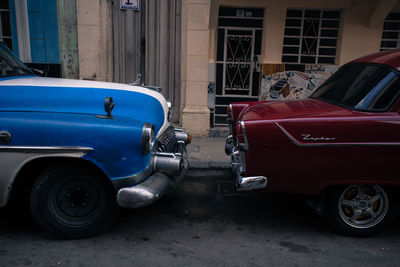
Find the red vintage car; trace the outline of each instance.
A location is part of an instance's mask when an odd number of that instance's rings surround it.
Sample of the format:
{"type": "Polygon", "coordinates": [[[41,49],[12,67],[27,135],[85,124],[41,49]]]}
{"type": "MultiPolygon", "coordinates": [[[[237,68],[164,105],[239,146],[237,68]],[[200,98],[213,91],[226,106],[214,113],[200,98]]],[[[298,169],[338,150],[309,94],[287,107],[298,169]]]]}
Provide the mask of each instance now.
{"type": "Polygon", "coordinates": [[[225,150],[231,156],[232,170],[236,177],[236,186],[239,191],[256,190],[309,195],[314,198],[330,223],[338,229],[348,234],[360,236],[372,235],[394,220],[399,213],[400,171],[400,50],[393,50],[362,57],[343,66],[315,91],[309,99],[294,101],[277,101],[232,103],[227,110],[231,134],[227,139],[225,150]]]}

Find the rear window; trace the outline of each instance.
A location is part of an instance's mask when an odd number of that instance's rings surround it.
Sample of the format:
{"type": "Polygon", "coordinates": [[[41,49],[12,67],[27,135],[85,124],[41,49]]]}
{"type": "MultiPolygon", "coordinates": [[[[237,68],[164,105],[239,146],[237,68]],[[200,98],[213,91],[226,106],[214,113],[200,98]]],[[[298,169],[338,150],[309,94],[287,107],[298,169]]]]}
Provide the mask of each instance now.
{"type": "Polygon", "coordinates": [[[379,65],[360,63],[345,65],[334,74],[313,93],[311,97],[349,108],[366,111],[380,111],[387,110],[398,96],[400,85],[398,74],[387,67],[379,65]]]}

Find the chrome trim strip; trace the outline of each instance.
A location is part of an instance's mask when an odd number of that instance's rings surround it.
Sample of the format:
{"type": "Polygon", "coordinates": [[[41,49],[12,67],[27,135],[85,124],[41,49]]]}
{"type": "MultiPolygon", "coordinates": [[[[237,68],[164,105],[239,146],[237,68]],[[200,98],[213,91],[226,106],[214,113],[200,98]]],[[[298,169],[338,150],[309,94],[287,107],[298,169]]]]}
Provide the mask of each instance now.
{"type": "Polygon", "coordinates": [[[13,189],[14,180],[23,166],[28,163],[41,158],[52,158],[56,157],[71,158],[82,158],[87,152],[92,150],[91,148],[79,147],[5,147],[0,147],[0,159],[0,207],[5,206],[9,199],[10,193],[13,189]]]}
{"type": "Polygon", "coordinates": [[[299,147],[319,147],[346,146],[400,146],[400,142],[351,142],[331,143],[301,143],[295,139],[292,135],[283,128],[279,123],[275,122],[277,126],[286,136],[292,143],[299,147]]]}
{"type": "Polygon", "coordinates": [[[240,121],[240,123],[241,127],[244,140],[244,143],[239,143],[238,141],[238,145],[241,150],[247,151],[249,149],[247,136],[246,132],[245,125],[244,121],[240,121]]]}
{"type": "Polygon", "coordinates": [[[232,121],[234,121],[235,118],[234,117],[233,109],[232,104],[229,104],[229,105],[231,116],[232,121]]]}
{"type": "Polygon", "coordinates": [[[229,121],[228,119],[229,134],[232,135],[233,133],[234,117],[233,113],[232,104],[228,104],[230,105],[228,106],[230,110],[231,119],[229,121]]]}
{"type": "Polygon", "coordinates": [[[93,151],[93,148],[88,147],[68,146],[62,147],[64,146],[47,146],[49,147],[43,146],[0,146],[0,152],[4,152],[35,153],[63,153],[88,152],[93,151]]]}

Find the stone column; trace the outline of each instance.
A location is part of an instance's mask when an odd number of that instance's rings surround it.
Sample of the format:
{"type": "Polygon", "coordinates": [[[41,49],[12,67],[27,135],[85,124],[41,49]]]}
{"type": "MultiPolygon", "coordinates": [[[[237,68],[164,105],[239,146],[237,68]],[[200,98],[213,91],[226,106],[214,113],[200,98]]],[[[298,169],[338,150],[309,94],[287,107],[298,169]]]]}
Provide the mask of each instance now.
{"type": "Polygon", "coordinates": [[[208,94],[207,90],[208,82],[208,67],[209,45],[209,22],[210,0],[182,0],[182,43],[181,72],[181,95],[183,111],[182,112],[182,127],[194,136],[207,136],[209,129],[209,122],[210,112],[207,105],[208,99],[208,94]]]}
{"type": "Polygon", "coordinates": [[[89,0],[84,1],[76,1],[78,38],[79,58],[79,79],[106,81],[112,81],[112,31],[111,8],[111,2],[107,1],[89,0]]]}

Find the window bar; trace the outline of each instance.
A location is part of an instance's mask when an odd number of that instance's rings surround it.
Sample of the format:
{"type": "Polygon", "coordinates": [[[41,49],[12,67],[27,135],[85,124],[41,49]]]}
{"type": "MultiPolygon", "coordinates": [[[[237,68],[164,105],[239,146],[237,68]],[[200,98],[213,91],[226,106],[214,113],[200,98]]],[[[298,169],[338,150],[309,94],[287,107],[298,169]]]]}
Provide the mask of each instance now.
{"type": "Polygon", "coordinates": [[[3,37],[2,26],[2,12],[0,12],[0,41],[3,41],[3,37]]]}
{"type": "Polygon", "coordinates": [[[227,55],[227,49],[228,51],[227,42],[228,29],[224,29],[224,46],[223,69],[223,73],[222,91],[222,95],[225,95],[226,79],[226,73],[227,55]]]}
{"type": "Polygon", "coordinates": [[[301,57],[303,53],[302,49],[303,45],[303,41],[304,25],[304,21],[305,11],[303,8],[302,12],[301,23],[300,40],[300,49],[298,57],[298,62],[296,63],[300,64],[301,62],[301,57]]]}
{"type": "Polygon", "coordinates": [[[250,58],[249,79],[249,85],[248,96],[252,96],[252,86],[254,70],[256,66],[255,65],[253,60],[255,55],[254,54],[255,36],[255,29],[253,29],[252,34],[251,41],[252,39],[252,47],[250,53],[250,58]],[[255,66],[252,66],[253,65],[255,66]]]}
{"type": "Polygon", "coordinates": [[[321,37],[322,18],[323,11],[321,9],[320,13],[319,26],[317,38],[316,50],[314,62],[315,64],[319,63],[319,48],[321,37]]]}

